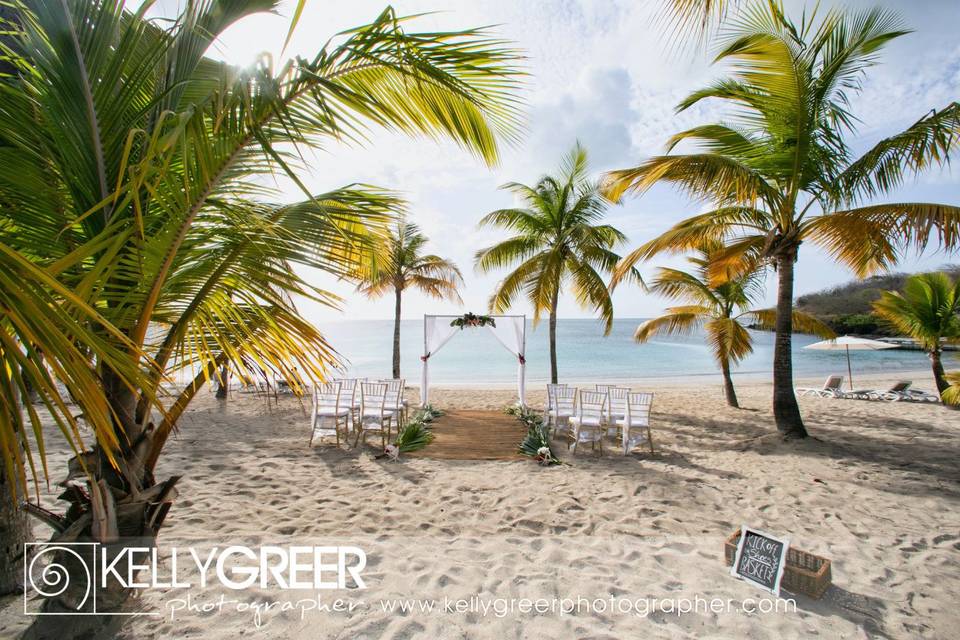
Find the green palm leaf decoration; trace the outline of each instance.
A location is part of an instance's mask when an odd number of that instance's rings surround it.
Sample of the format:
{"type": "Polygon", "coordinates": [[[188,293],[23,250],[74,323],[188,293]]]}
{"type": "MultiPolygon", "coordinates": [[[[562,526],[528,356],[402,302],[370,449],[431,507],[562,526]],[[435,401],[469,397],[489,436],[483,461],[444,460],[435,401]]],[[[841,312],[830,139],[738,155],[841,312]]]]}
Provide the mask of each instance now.
{"type": "MultiPolygon", "coordinates": [[[[724,242],[727,254],[713,261],[710,276],[714,284],[750,271],[758,263],[775,266],[778,278],[774,372],[774,411],[777,427],[787,438],[807,435],[793,390],[791,335],[794,329],[793,297],[794,267],[802,242],[818,245],[862,277],[890,267],[907,251],[938,245],[953,250],[960,241],[960,207],[933,203],[872,203],[901,184],[904,179],[932,166],[945,164],[960,140],[960,102],[930,112],[904,131],[881,141],[858,158],[847,144],[857,121],[849,107],[865,73],[876,64],[883,46],[907,33],[895,14],[879,9],[851,12],[838,9],[807,12],[799,24],[790,20],[779,0],[740,5],[725,21],[719,36],[717,62],[727,65],[731,75],[693,93],[678,105],[680,112],[711,98],[728,106],[729,119],[679,132],[668,141],[668,154],[648,159],[638,166],[608,173],[603,188],[610,198],[644,192],[657,183],[671,183],[712,208],[708,212],[685,220],[631,252],[617,269],[621,278],[639,262],[664,252],[687,252],[706,242],[724,242]],[[691,153],[670,153],[681,141],[695,146],[691,153]]],[[[706,8],[707,3],[682,2],[675,5],[706,8]]]]}

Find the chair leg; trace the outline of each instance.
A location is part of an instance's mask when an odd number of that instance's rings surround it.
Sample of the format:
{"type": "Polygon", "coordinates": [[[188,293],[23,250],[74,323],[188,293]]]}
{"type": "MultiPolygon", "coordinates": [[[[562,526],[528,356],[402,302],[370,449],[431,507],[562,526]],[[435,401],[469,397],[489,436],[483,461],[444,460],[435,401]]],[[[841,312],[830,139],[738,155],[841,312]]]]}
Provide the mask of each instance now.
{"type": "Polygon", "coordinates": [[[358,427],[357,432],[355,437],[354,448],[358,446],[361,435],[363,433],[362,424],[358,427]]]}
{"type": "Polygon", "coordinates": [[[311,422],[311,432],[310,441],[308,446],[312,447],[312,443],[314,439],[316,430],[315,426],[316,425],[311,422]]]}
{"type": "Polygon", "coordinates": [[[648,442],[651,454],[654,454],[654,449],[652,439],[652,433],[649,426],[647,426],[648,440],[648,442]]]}

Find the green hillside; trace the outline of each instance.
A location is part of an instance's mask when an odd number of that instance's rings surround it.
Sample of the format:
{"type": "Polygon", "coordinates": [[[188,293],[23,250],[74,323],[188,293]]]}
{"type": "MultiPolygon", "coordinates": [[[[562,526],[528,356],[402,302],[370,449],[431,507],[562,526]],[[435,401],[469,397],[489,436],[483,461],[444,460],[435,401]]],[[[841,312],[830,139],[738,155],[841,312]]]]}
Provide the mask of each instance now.
{"type": "MultiPolygon", "coordinates": [[[[893,335],[872,312],[872,302],[879,298],[882,291],[900,291],[906,278],[913,274],[901,273],[889,273],[851,282],[818,292],[803,295],[797,298],[796,303],[798,308],[817,317],[828,324],[839,334],[893,335]]],[[[947,265],[940,269],[954,278],[960,277],[960,265],[947,265]]]]}

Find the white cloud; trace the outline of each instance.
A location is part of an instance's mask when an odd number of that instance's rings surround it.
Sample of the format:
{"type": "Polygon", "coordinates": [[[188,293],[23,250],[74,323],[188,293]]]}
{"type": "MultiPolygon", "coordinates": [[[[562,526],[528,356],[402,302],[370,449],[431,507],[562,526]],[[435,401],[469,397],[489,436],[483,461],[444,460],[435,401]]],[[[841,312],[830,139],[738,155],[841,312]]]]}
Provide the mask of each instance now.
{"type": "MultiPolygon", "coordinates": [[[[531,181],[554,168],[577,138],[587,146],[595,170],[632,165],[662,150],[665,140],[676,131],[721,117],[717,105],[706,104],[677,116],[673,108],[683,96],[721,74],[707,65],[707,56],[667,50],[656,15],[660,0],[598,0],[482,1],[400,0],[393,3],[401,15],[437,10],[414,23],[428,30],[494,25],[497,34],[515,42],[528,56],[528,131],[520,147],[505,150],[502,166],[493,170],[453,145],[376,132],[367,148],[329,147],[311,159],[310,187],[320,190],[357,180],[400,190],[410,200],[413,217],[433,239],[431,250],[456,259],[466,274],[465,307],[482,309],[496,278],[473,275],[471,258],[476,249],[503,236],[493,231],[477,231],[476,222],[485,212],[511,204],[511,197],[496,188],[506,180],[531,181]]],[[[960,4],[954,0],[897,1],[884,4],[901,12],[915,33],[895,41],[865,78],[863,94],[854,100],[853,110],[863,121],[858,149],[911,123],[928,111],[956,98],[960,80],[960,47],[956,40],[956,27],[960,22],[960,4]]],[[[373,20],[385,4],[375,0],[331,3],[309,2],[287,53],[310,55],[337,31],[373,20]]],[[[639,243],[702,207],[667,188],[659,188],[610,211],[611,220],[639,243]]],[[[288,24],[287,17],[258,17],[239,24],[229,32],[218,51],[236,64],[251,62],[262,49],[279,54],[288,24]]],[[[957,172],[931,172],[895,193],[896,198],[960,203],[957,172]]],[[[798,294],[852,278],[815,250],[804,248],[798,273],[798,294]]],[[[664,302],[631,289],[616,292],[618,316],[650,315],[660,310],[664,302]]],[[[352,317],[388,317],[391,304],[361,301],[352,295],[347,309],[352,317]]],[[[412,295],[406,302],[408,316],[450,307],[412,295]]],[[[932,267],[946,260],[942,255],[920,259],[911,257],[902,268],[932,267]]],[[[869,8],[883,0],[846,0],[845,7],[869,8]]],[[[179,0],[163,0],[156,11],[170,13],[179,0]]],[[[569,300],[561,308],[565,315],[581,314],[569,300]]],[[[792,13],[813,2],[789,0],[792,13]]],[[[334,318],[328,311],[309,309],[318,318],[334,318]]],[[[351,288],[331,283],[337,291],[348,295],[351,288]]],[[[290,15],[289,2],[280,13],[290,15]]],[[[824,1],[825,8],[839,3],[824,1]]]]}

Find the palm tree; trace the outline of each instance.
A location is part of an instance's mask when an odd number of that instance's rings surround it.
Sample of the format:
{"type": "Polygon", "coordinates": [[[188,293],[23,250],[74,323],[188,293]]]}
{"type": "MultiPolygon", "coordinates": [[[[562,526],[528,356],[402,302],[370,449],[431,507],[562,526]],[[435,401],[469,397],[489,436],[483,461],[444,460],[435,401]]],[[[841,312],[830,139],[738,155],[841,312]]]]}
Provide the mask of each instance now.
{"type": "Polygon", "coordinates": [[[415,288],[432,297],[461,302],[457,289],[463,284],[462,274],[453,262],[433,254],[423,255],[421,251],[428,240],[416,225],[401,218],[391,229],[384,252],[384,264],[375,266],[361,282],[357,289],[368,297],[378,298],[392,291],[395,297],[395,316],[393,342],[392,374],[395,379],[400,378],[400,327],[403,292],[408,288],[415,288]]]}
{"type": "Polygon", "coordinates": [[[567,156],[556,176],[544,175],[533,187],[511,182],[502,187],[521,199],[527,207],[497,210],[486,215],[478,225],[499,227],[515,232],[513,237],[476,252],[476,269],[482,273],[515,265],[515,269],[498,284],[489,302],[490,311],[501,313],[509,308],[522,292],[532,305],[536,324],[543,313],[549,313],[549,333],[551,381],[557,383],[556,329],[557,307],[561,290],[568,281],[578,303],[597,312],[604,323],[606,335],[611,330],[613,319],[612,301],[603,276],[610,273],[621,257],[612,250],[626,241],[626,237],[611,225],[599,224],[609,203],[601,196],[597,183],[587,177],[587,152],[578,143],[567,156]]]}
{"type": "MultiPolygon", "coordinates": [[[[320,193],[308,191],[298,177],[303,162],[296,148],[339,139],[360,139],[370,124],[451,139],[493,164],[503,139],[511,139],[517,119],[515,54],[481,31],[408,33],[408,22],[387,9],[373,23],[344,33],[310,59],[296,58],[276,72],[267,60],[242,71],[205,56],[225,28],[252,13],[275,8],[271,2],[189,2],[175,21],[159,23],[127,10],[123,0],[18,1],[18,22],[3,38],[3,55],[15,73],[0,78],[0,295],[4,378],[0,380],[0,444],[9,478],[26,487],[24,468],[33,466],[26,430],[41,436],[39,415],[15,407],[21,366],[77,452],[81,468],[89,471],[88,490],[66,492],[72,504],[66,515],[46,518],[56,531],[91,540],[110,540],[117,534],[155,536],[170,506],[175,479],[155,480],[154,469],[170,432],[194,395],[225,364],[241,378],[267,371],[285,379],[299,392],[307,380],[322,380],[337,357],[322,335],[298,313],[294,301],[299,295],[334,306],[336,297],[303,281],[292,265],[307,265],[345,278],[370,260],[402,206],[396,196],[375,188],[352,185],[320,193]],[[259,177],[279,167],[303,192],[303,202],[280,203],[259,177]],[[55,386],[62,381],[95,432],[96,446],[88,452],[55,386]],[[196,373],[192,381],[157,408],[161,385],[177,369],[196,373]],[[18,290],[20,274],[27,275],[28,290],[18,290]]],[[[115,604],[98,596],[98,607],[115,604]]]]}
{"type": "MultiPolygon", "coordinates": [[[[753,351],[752,338],[744,324],[761,329],[773,328],[776,309],[750,309],[752,302],[760,293],[761,273],[757,271],[740,275],[717,284],[711,282],[708,273],[712,259],[723,251],[723,246],[716,243],[709,243],[700,247],[697,255],[687,258],[696,271],[688,272],[671,268],[659,268],[647,291],[686,303],[682,306],[667,307],[665,314],[640,324],[634,338],[642,343],[657,335],[685,334],[699,328],[703,329],[722,372],[725,398],[729,406],[739,408],[731,373],[731,364],[736,364],[753,351]]],[[[823,337],[836,337],[831,329],[812,316],[795,309],[793,317],[795,331],[814,333],[823,337]]]]}
{"type": "Polygon", "coordinates": [[[960,126],[960,102],[928,113],[904,131],[879,142],[859,158],[854,158],[846,139],[854,130],[855,117],[848,110],[848,100],[884,45],[905,33],[893,14],[879,10],[850,14],[837,10],[807,17],[798,27],[787,18],[779,2],[771,1],[742,8],[730,25],[716,61],[732,64],[733,76],[692,94],[677,107],[681,111],[712,97],[734,107],[730,122],[698,126],[671,137],[667,154],[649,159],[638,167],[612,172],[606,176],[606,194],[616,200],[628,190],[642,192],[659,182],[671,183],[713,206],[711,211],[685,220],[633,251],[620,265],[621,272],[663,251],[689,251],[705,241],[725,241],[727,248],[711,268],[711,279],[718,280],[737,270],[749,271],[760,261],[776,267],[778,282],[773,405],[777,427],[786,437],[801,438],[807,435],[793,390],[791,350],[794,268],[801,242],[809,241],[820,246],[861,277],[891,266],[907,248],[924,249],[932,240],[952,249],[960,237],[960,207],[925,203],[864,204],[898,187],[906,176],[947,160],[957,143],[960,126]],[[680,142],[700,144],[701,148],[685,154],[669,154],[680,142]]]}
{"type": "Polygon", "coordinates": [[[960,278],[955,282],[945,273],[938,272],[913,275],[907,279],[901,292],[885,291],[873,306],[875,313],[894,329],[917,340],[929,356],[938,392],[942,395],[951,386],[941,360],[943,340],[960,340],[960,278]]]}

